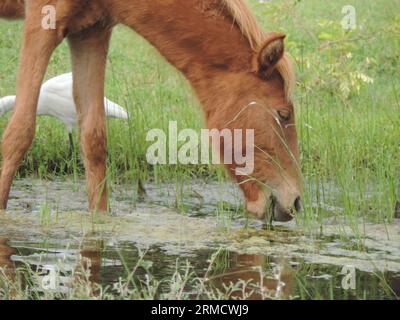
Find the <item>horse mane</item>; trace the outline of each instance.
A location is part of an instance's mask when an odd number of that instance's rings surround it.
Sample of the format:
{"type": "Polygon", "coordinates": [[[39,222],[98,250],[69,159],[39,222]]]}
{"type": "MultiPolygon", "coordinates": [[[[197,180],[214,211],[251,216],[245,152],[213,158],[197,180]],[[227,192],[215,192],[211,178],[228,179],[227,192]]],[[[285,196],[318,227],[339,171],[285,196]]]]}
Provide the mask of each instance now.
{"type": "Polygon", "coordinates": [[[292,60],[286,52],[278,63],[276,67],[284,82],[285,95],[288,102],[292,103],[293,101],[294,94],[296,83],[296,77],[293,65],[292,60]]]}
{"type": "Polygon", "coordinates": [[[223,5],[225,6],[232,18],[234,22],[239,28],[243,34],[248,40],[252,49],[256,51],[263,41],[264,37],[264,33],[259,26],[247,3],[242,0],[222,0],[223,5]]]}
{"type": "MultiPolygon", "coordinates": [[[[255,51],[262,45],[265,38],[265,34],[260,27],[245,0],[221,0],[231,16],[234,22],[239,28],[248,41],[252,49],[255,51]]],[[[283,79],[286,99],[290,102],[292,102],[296,80],[293,64],[289,56],[286,52],[276,66],[277,70],[283,79]]]]}

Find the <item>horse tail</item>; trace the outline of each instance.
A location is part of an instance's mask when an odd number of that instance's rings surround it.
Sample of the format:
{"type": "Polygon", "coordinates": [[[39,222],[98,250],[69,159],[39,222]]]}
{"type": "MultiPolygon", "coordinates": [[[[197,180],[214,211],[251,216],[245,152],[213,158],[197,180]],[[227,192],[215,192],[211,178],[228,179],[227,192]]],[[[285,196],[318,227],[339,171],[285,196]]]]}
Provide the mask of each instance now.
{"type": "Polygon", "coordinates": [[[105,112],[107,117],[123,119],[128,119],[128,114],[126,110],[121,106],[105,98],[104,100],[105,106],[105,112]]]}

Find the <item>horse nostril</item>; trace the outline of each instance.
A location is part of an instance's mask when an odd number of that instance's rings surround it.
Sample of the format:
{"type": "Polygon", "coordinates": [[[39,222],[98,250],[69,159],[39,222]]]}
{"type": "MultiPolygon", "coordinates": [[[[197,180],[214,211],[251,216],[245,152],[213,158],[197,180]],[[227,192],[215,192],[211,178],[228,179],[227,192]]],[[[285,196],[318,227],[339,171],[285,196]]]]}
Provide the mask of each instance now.
{"type": "Polygon", "coordinates": [[[294,203],[294,207],[298,213],[300,211],[302,207],[301,202],[301,198],[300,196],[296,198],[294,203]]]}

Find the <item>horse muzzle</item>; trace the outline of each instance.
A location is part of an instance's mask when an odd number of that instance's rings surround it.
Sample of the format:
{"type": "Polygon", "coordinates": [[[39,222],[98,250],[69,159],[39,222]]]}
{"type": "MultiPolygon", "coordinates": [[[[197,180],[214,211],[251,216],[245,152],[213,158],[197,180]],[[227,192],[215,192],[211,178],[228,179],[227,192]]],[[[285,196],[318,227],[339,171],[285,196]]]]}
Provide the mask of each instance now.
{"type": "Polygon", "coordinates": [[[290,221],[295,218],[296,214],[301,211],[302,206],[301,203],[301,197],[299,196],[294,197],[294,200],[289,202],[289,205],[283,205],[276,197],[272,196],[271,197],[271,212],[275,221],[282,222],[286,222],[290,221]]]}

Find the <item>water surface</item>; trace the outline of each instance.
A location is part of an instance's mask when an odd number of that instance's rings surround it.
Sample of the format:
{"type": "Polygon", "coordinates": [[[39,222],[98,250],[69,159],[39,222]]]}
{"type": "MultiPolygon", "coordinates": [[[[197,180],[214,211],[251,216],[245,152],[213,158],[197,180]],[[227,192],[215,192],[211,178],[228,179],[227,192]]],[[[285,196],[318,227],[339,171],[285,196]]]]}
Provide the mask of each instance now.
{"type": "MultiPolygon", "coordinates": [[[[360,233],[354,234],[354,228],[329,222],[315,232],[309,232],[295,222],[283,225],[276,225],[272,231],[259,221],[249,221],[241,216],[241,194],[233,184],[206,183],[195,181],[190,185],[168,184],[146,184],[147,196],[144,200],[137,199],[135,190],[128,186],[115,186],[111,198],[112,214],[93,216],[84,210],[87,206],[84,183],[68,181],[47,182],[36,180],[21,180],[16,182],[12,192],[8,211],[0,215],[0,267],[11,269],[27,264],[46,278],[53,272],[62,272],[65,285],[60,285],[59,290],[68,290],[68,282],[73,272],[82,261],[89,261],[90,280],[111,288],[141,261],[147,261],[146,267],[137,270],[138,277],[151,276],[159,280],[169,279],[180,269],[183,273],[188,266],[199,278],[206,277],[214,289],[222,291],[246,283],[244,291],[234,290],[228,294],[233,298],[314,299],[394,299],[400,295],[400,221],[389,224],[363,224],[359,226],[360,233]]],[[[185,289],[191,298],[199,298],[195,286],[188,285],[185,289]]],[[[158,294],[161,299],[169,290],[163,287],[158,294]]]]}

